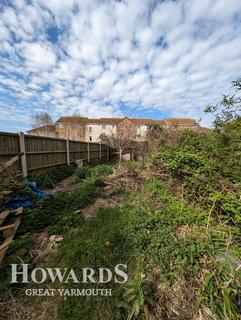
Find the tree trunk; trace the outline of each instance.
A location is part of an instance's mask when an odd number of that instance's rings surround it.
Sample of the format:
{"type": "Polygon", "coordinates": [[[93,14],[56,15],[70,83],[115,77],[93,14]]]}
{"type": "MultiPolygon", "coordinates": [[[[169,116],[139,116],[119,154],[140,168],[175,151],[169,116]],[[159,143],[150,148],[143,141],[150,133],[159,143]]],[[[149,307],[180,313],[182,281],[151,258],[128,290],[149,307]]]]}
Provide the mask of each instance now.
{"type": "Polygon", "coordinates": [[[123,150],[121,149],[119,149],[119,167],[120,167],[122,160],[122,154],[123,150]]]}

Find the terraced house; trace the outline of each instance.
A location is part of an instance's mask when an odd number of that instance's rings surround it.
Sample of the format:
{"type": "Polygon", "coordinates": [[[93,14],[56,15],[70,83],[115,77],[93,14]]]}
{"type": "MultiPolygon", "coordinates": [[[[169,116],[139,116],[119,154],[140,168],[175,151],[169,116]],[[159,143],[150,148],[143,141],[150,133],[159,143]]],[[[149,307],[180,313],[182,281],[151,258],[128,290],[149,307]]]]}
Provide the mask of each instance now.
{"type": "Polygon", "coordinates": [[[122,136],[125,131],[129,133],[133,139],[137,139],[141,140],[144,139],[149,126],[153,124],[159,124],[164,127],[176,129],[179,128],[188,128],[195,129],[199,128],[199,124],[194,119],[188,118],[172,118],[159,120],[140,118],[100,118],[92,119],[87,117],[71,116],[67,116],[59,118],[54,125],[47,125],[27,131],[28,134],[43,136],[55,137],[73,140],[92,142],[98,142],[100,135],[104,134],[108,135],[113,134],[117,136],[122,136]]]}

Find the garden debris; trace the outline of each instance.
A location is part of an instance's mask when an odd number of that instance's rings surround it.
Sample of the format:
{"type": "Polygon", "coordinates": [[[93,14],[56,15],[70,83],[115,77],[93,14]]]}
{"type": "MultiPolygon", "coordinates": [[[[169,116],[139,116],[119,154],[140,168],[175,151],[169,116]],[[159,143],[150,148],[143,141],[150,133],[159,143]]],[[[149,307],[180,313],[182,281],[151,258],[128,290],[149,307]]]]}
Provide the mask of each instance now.
{"type": "Polygon", "coordinates": [[[48,240],[47,249],[47,251],[49,251],[53,249],[56,249],[60,243],[61,242],[63,241],[63,236],[57,235],[51,235],[48,240]]]}
{"type": "Polygon", "coordinates": [[[168,172],[166,168],[163,164],[158,163],[158,164],[153,163],[149,168],[148,167],[145,173],[146,178],[157,178],[163,180],[168,180],[172,177],[171,176],[168,172]]]}
{"type": "Polygon", "coordinates": [[[23,207],[19,207],[14,210],[12,210],[13,214],[14,212],[17,217],[19,215],[22,214],[23,210],[23,207]]]}
{"type": "Polygon", "coordinates": [[[18,208],[18,210],[13,210],[3,211],[0,215],[0,233],[1,231],[4,239],[4,241],[0,247],[0,264],[2,263],[4,259],[8,249],[19,227],[21,222],[21,218],[17,217],[15,221],[12,223],[6,225],[2,225],[6,218],[11,214],[15,214],[16,217],[22,213],[22,208],[18,208]]]}
{"type": "Polygon", "coordinates": [[[20,159],[23,154],[24,153],[21,153],[17,155],[12,158],[3,164],[1,164],[0,169],[0,173],[6,169],[19,159],[20,159]]]}
{"type": "Polygon", "coordinates": [[[4,203],[4,201],[5,197],[9,196],[14,192],[10,190],[2,190],[4,191],[0,191],[0,205],[3,205],[4,203]]]}
{"type": "Polygon", "coordinates": [[[14,192],[11,190],[3,190],[5,191],[1,191],[0,194],[0,195],[7,196],[8,196],[14,192]]]}
{"type": "Polygon", "coordinates": [[[166,285],[161,282],[158,286],[159,296],[159,301],[157,302],[157,306],[154,313],[154,320],[165,319],[174,319],[172,320],[185,319],[190,320],[194,319],[194,311],[192,307],[194,303],[194,298],[195,294],[194,290],[190,284],[182,277],[178,277],[170,287],[166,285]]]}
{"type": "Polygon", "coordinates": [[[201,240],[206,239],[207,236],[203,229],[202,229],[198,226],[194,224],[183,224],[176,229],[175,233],[175,237],[177,237],[177,239],[183,239],[188,237],[191,238],[199,239],[201,240]]]}
{"type": "Polygon", "coordinates": [[[113,171],[113,173],[103,178],[103,182],[105,186],[104,188],[109,195],[111,194],[125,191],[127,189],[136,190],[143,180],[138,169],[136,167],[129,165],[125,165],[113,171]]]}
{"type": "Polygon", "coordinates": [[[63,236],[53,235],[52,234],[49,238],[49,241],[52,242],[59,242],[63,241],[63,236]]]}
{"type": "Polygon", "coordinates": [[[72,175],[73,176],[70,176],[65,179],[57,184],[54,191],[58,191],[63,190],[69,192],[73,191],[81,182],[79,180],[76,176],[72,175]]]}
{"type": "Polygon", "coordinates": [[[32,264],[36,264],[37,262],[38,261],[48,254],[49,252],[50,251],[58,247],[58,245],[64,240],[63,236],[59,235],[49,235],[47,231],[43,231],[45,232],[35,233],[34,236],[36,240],[36,244],[33,250],[30,251],[32,258],[32,264]]]}
{"type": "Polygon", "coordinates": [[[0,213],[0,226],[1,226],[5,219],[10,213],[12,211],[8,210],[6,210],[0,213]]]}
{"type": "Polygon", "coordinates": [[[36,182],[32,181],[27,181],[20,185],[18,185],[18,189],[10,194],[12,195],[7,197],[4,203],[4,206],[12,208],[24,207],[28,208],[32,208],[33,206],[33,199],[41,199],[46,197],[46,194],[42,191],[37,188],[36,182]]]}

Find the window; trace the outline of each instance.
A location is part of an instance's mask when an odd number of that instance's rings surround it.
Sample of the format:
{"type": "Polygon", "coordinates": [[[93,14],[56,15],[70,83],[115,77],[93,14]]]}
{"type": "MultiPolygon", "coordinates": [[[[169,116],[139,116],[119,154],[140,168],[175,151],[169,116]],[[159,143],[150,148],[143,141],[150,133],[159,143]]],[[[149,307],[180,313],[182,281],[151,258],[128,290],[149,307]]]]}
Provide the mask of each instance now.
{"type": "Polygon", "coordinates": [[[64,138],[64,134],[62,133],[60,133],[60,137],[63,138],[64,138]]]}
{"type": "Polygon", "coordinates": [[[89,140],[90,141],[92,141],[92,137],[90,135],[89,140]]]}
{"type": "Polygon", "coordinates": [[[53,133],[49,133],[49,137],[53,137],[53,133]]]}
{"type": "Polygon", "coordinates": [[[102,125],[102,129],[106,129],[106,125],[102,125]]]}
{"type": "Polygon", "coordinates": [[[92,127],[89,127],[89,133],[93,132],[92,131],[92,127]]]}
{"type": "Polygon", "coordinates": [[[59,126],[59,128],[64,128],[64,125],[60,123],[59,126]]]}

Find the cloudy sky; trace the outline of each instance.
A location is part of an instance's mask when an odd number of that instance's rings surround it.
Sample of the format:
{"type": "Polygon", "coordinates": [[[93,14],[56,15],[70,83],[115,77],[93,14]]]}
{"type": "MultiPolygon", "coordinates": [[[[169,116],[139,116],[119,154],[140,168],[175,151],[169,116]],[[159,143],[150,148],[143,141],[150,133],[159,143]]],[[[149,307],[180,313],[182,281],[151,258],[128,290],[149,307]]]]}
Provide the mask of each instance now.
{"type": "MultiPolygon", "coordinates": [[[[215,103],[223,93],[228,93],[231,89],[231,81],[241,77],[241,0],[182,0],[178,1],[130,0],[117,1],[73,0],[0,0],[0,131],[14,131],[25,130],[30,127],[29,117],[36,112],[49,111],[55,119],[62,115],[68,115],[78,112],[83,116],[96,117],[130,116],[137,117],[149,117],[159,119],[166,117],[192,117],[197,119],[203,116],[202,110],[205,105],[215,103]]],[[[203,117],[203,124],[207,125],[211,119],[203,117]]]]}

